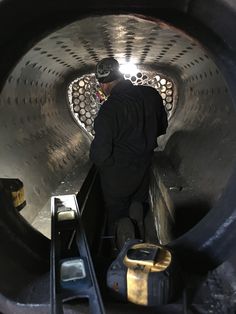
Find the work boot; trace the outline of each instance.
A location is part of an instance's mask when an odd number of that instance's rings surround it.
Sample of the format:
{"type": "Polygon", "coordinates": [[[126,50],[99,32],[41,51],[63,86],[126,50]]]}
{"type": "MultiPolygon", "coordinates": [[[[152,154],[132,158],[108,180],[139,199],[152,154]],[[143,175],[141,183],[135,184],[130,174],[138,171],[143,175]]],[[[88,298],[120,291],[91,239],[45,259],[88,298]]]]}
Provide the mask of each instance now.
{"type": "Polygon", "coordinates": [[[144,240],[144,212],[143,205],[141,202],[135,201],[133,202],[132,202],[129,208],[129,217],[131,218],[135,225],[137,230],[137,238],[144,240]]]}
{"type": "Polygon", "coordinates": [[[116,233],[116,245],[119,251],[122,249],[126,241],[127,241],[131,239],[135,239],[135,230],[134,225],[130,218],[129,217],[125,217],[118,220],[120,221],[117,222],[116,233]]]}

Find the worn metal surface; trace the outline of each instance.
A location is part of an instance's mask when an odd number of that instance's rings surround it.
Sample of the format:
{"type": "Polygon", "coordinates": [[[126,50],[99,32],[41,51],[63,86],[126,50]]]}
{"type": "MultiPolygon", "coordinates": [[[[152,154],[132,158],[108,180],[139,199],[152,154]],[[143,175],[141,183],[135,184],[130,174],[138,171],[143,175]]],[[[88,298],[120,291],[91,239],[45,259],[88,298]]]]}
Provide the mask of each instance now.
{"type": "MultiPolygon", "coordinates": [[[[86,163],[77,163],[67,174],[59,184],[57,187],[51,194],[56,195],[72,194],[71,193],[77,194],[80,190],[89,171],[92,165],[88,159],[86,163]]],[[[42,208],[38,210],[34,220],[32,222],[32,226],[42,233],[44,235],[50,239],[51,237],[51,199],[49,199],[46,204],[42,208]]]]}
{"type": "MultiPolygon", "coordinates": [[[[66,102],[65,91],[70,81],[79,75],[90,73],[97,60],[106,56],[115,56],[121,61],[133,60],[146,68],[151,67],[153,71],[161,69],[178,82],[179,100],[176,111],[172,116],[167,136],[162,141],[162,146],[175,167],[192,191],[197,191],[204,201],[209,212],[202,225],[198,224],[186,238],[182,237],[177,244],[191,246],[196,242],[204,252],[210,252],[216,263],[228,253],[234,240],[235,220],[234,212],[235,196],[232,189],[217,203],[233,170],[236,149],[235,114],[234,107],[236,94],[235,89],[236,76],[235,45],[235,17],[236,7],[233,1],[216,0],[168,1],[130,1],[129,8],[126,1],[89,1],[82,5],[75,1],[61,1],[57,3],[45,1],[36,2],[3,0],[0,4],[0,26],[1,41],[0,84],[2,88],[0,98],[0,138],[1,142],[0,155],[0,170],[3,177],[18,177],[24,182],[28,206],[22,214],[31,222],[39,208],[43,207],[48,198],[69,171],[73,169],[75,163],[86,164],[88,158],[89,140],[71,118],[66,102]],[[142,13],[145,17],[131,15],[119,15],[120,11],[142,13]],[[112,11],[115,15],[103,16],[112,11]],[[214,251],[220,240],[221,245],[214,251]],[[209,48],[204,50],[203,45],[209,48]]],[[[188,206],[182,213],[185,220],[191,214],[192,206],[188,206]]],[[[232,177],[232,186],[236,184],[232,177]]]]}
{"type": "Polygon", "coordinates": [[[1,94],[1,144],[1,173],[3,177],[18,177],[24,182],[27,202],[27,206],[22,212],[25,217],[31,222],[39,209],[43,207],[52,192],[76,163],[82,165],[86,163],[88,158],[89,139],[81,134],[77,126],[72,120],[64,100],[63,96],[58,95],[57,90],[61,77],[46,67],[41,70],[31,63],[25,65],[25,60],[19,63],[8,80],[1,94]]]}
{"type": "Polygon", "coordinates": [[[19,62],[8,78],[1,94],[2,121],[1,128],[1,173],[7,177],[18,177],[25,183],[28,206],[22,213],[30,220],[36,215],[37,209],[45,204],[51,192],[75,163],[84,163],[88,157],[89,140],[79,128],[72,121],[65,103],[66,83],[70,77],[83,73],[90,73],[98,59],[107,56],[115,56],[120,62],[131,61],[147,68],[151,66],[153,70],[161,70],[178,82],[179,103],[171,120],[169,130],[165,140],[167,153],[186,180],[190,182],[194,189],[200,189],[212,203],[216,200],[227,182],[235,157],[236,145],[235,132],[231,131],[235,124],[236,120],[227,86],[220,71],[207,51],[195,40],[172,26],[159,20],[151,21],[140,17],[120,15],[110,15],[84,18],[66,26],[49,35],[30,49],[19,62]]]}

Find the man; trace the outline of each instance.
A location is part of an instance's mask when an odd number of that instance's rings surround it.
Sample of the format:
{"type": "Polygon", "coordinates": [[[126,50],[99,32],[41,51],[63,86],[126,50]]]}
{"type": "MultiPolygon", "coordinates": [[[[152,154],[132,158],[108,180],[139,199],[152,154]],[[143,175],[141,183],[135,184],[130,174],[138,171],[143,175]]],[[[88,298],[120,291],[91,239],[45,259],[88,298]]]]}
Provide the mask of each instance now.
{"type": "Polygon", "coordinates": [[[120,219],[128,216],[130,207],[132,202],[138,204],[147,202],[148,198],[149,182],[149,173],[153,152],[157,144],[157,137],[166,132],[167,124],[167,116],[163,104],[162,98],[154,88],[146,86],[134,86],[129,80],[125,80],[119,70],[119,62],[113,58],[106,58],[97,63],[96,70],[96,77],[102,90],[109,98],[103,104],[94,122],[95,137],[91,145],[90,154],[91,159],[99,169],[103,194],[106,207],[108,211],[108,230],[111,235],[115,235],[116,230],[115,228],[116,224],[120,219]]]}

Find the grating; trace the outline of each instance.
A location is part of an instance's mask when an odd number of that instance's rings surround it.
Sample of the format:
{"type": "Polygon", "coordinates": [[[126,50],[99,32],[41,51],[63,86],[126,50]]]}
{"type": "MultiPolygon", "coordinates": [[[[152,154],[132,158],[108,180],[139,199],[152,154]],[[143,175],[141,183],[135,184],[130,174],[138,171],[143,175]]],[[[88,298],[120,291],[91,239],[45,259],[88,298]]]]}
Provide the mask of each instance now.
{"type": "MultiPolygon", "coordinates": [[[[94,125],[94,120],[105,98],[101,93],[99,89],[99,85],[96,79],[94,74],[86,74],[76,79],[69,84],[68,91],[68,97],[70,109],[74,118],[79,125],[89,134],[93,136],[94,134],[93,123],[94,125]]],[[[172,80],[168,77],[162,74],[154,72],[143,70],[145,71],[139,71],[135,74],[124,74],[124,78],[131,81],[135,85],[147,85],[153,87],[158,90],[163,100],[163,103],[168,114],[169,119],[173,113],[175,107],[176,101],[176,89],[174,84],[172,80]]]]}

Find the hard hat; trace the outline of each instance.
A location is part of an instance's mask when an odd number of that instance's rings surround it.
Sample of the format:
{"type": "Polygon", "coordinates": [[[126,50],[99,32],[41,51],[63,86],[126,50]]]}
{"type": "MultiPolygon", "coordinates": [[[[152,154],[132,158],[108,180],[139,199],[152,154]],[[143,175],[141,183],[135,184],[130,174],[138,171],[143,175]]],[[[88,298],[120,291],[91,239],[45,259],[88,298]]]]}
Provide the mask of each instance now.
{"type": "Polygon", "coordinates": [[[99,83],[106,83],[111,82],[117,79],[122,77],[122,75],[120,71],[119,70],[119,64],[117,60],[111,57],[107,58],[105,58],[99,61],[96,67],[96,71],[95,74],[97,79],[99,83]]]}

